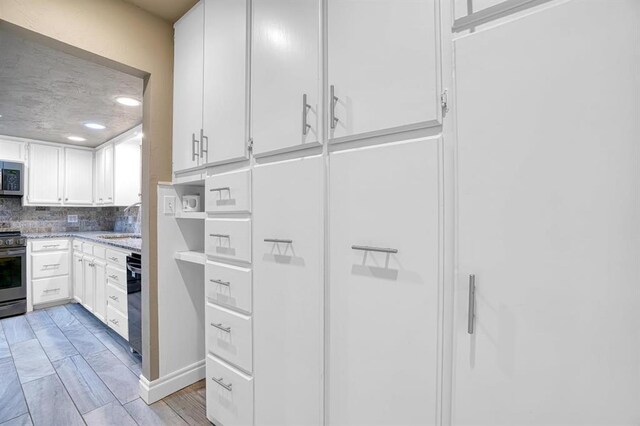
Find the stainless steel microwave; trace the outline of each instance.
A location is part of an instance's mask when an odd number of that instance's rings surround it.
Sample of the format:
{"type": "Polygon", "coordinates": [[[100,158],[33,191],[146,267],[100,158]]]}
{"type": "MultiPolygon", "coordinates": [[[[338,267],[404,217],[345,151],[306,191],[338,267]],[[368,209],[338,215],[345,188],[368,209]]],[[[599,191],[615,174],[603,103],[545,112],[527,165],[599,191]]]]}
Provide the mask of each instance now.
{"type": "Polygon", "coordinates": [[[22,163],[0,161],[0,180],[1,184],[0,189],[0,196],[23,196],[24,178],[24,167],[22,163]]]}

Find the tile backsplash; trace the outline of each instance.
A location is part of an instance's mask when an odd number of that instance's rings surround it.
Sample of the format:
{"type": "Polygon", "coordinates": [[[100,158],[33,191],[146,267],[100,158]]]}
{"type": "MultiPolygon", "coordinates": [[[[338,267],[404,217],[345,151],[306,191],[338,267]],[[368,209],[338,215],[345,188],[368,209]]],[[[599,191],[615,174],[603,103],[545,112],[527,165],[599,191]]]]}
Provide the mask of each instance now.
{"type": "Polygon", "coordinates": [[[23,207],[21,198],[13,197],[0,197],[0,231],[17,230],[24,233],[57,232],[111,231],[140,234],[140,210],[137,206],[124,214],[124,207],[23,207]],[[77,215],[79,220],[75,223],[67,223],[68,215],[77,215]]]}

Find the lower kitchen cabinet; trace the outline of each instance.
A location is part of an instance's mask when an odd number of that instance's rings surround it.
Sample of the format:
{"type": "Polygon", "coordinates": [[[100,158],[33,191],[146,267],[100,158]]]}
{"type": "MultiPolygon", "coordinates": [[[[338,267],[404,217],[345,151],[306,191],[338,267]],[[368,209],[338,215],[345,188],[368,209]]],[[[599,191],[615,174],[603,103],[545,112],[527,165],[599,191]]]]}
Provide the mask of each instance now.
{"type": "Polygon", "coordinates": [[[323,229],[323,160],[320,156],[255,167],[254,172],[254,214],[253,245],[254,273],[254,329],[255,423],[259,425],[323,425],[323,308],[323,229]]]}
{"type": "Polygon", "coordinates": [[[215,425],[234,426],[246,426],[253,425],[253,378],[219,360],[211,355],[206,355],[206,396],[207,416],[215,425]]]}
{"type": "Polygon", "coordinates": [[[83,304],[88,311],[94,312],[95,306],[95,265],[92,257],[84,256],[83,259],[83,304]]]}
{"type": "Polygon", "coordinates": [[[71,296],[69,242],[65,239],[31,241],[28,243],[30,247],[30,254],[28,263],[30,271],[31,301],[35,306],[68,300],[71,296]]]}
{"type": "Polygon", "coordinates": [[[74,253],[73,258],[73,265],[72,269],[73,277],[73,297],[78,303],[82,303],[84,292],[83,284],[84,276],[84,267],[83,258],[81,254],[74,253]]]}
{"type": "Polygon", "coordinates": [[[106,322],[106,309],[107,305],[106,286],[106,263],[96,258],[93,262],[94,266],[93,267],[95,291],[94,313],[101,321],[106,322]]]}
{"type": "MultiPolygon", "coordinates": [[[[328,333],[328,406],[326,423],[333,425],[432,425],[437,423],[439,312],[441,292],[440,267],[440,220],[439,139],[420,139],[394,144],[349,150],[330,155],[330,242],[329,249],[330,273],[328,306],[330,310],[328,333]]],[[[260,325],[256,306],[256,328],[260,325]]],[[[260,378],[256,370],[256,386],[260,378]]]]}

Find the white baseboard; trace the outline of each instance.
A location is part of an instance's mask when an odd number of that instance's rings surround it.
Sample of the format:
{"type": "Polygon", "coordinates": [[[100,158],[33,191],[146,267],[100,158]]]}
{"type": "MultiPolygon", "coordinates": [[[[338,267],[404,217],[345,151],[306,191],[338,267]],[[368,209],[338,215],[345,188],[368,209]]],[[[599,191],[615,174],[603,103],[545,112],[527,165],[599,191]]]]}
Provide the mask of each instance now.
{"type": "Polygon", "coordinates": [[[150,382],[142,375],[140,376],[139,387],[141,397],[147,404],[151,404],[175,392],[200,380],[205,378],[205,358],[191,365],[167,375],[159,378],[150,382]]]}

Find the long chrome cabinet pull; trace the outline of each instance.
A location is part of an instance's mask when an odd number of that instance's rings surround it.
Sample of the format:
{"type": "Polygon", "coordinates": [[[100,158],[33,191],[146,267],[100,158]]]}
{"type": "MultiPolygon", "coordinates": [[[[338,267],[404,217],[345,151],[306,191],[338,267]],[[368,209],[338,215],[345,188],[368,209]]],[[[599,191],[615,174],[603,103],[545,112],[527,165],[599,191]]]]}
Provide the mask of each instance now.
{"type": "Polygon", "coordinates": [[[226,234],[208,234],[212,237],[225,238],[230,238],[230,235],[226,234]]]}
{"type": "Polygon", "coordinates": [[[210,192],[217,192],[230,191],[230,187],[220,187],[218,188],[212,188],[211,187],[210,192]]]}
{"type": "Polygon", "coordinates": [[[385,248],[379,247],[363,246],[353,245],[352,248],[354,250],[369,251],[387,253],[394,253],[392,254],[398,253],[398,250],[393,248],[385,248]]]}
{"type": "Polygon", "coordinates": [[[222,323],[214,324],[216,323],[211,323],[211,327],[212,326],[225,332],[230,333],[231,333],[231,327],[224,327],[222,323]]]}
{"type": "Polygon", "coordinates": [[[264,242],[271,243],[277,243],[292,244],[293,242],[293,240],[287,239],[270,239],[266,238],[268,239],[264,239],[264,242]]]}
{"type": "Polygon", "coordinates": [[[198,155],[196,147],[196,144],[200,142],[195,138],[196,134],[194,133],[192,133],[192,161],[196,161],[198,155]]]}
{"type": "Polygon", "coordinates": [[[331,84],[330,89],[330,125],[331,129],[335,129],[336,125],[339,121],[339,120],[335,115],[335,107],[338,100],[338,97],[335,96],[335,86],[331,84]]]}
{"type": "Polygon", "coordinates": [[[308,133],[308,130],[312,127],[307,122],[308,111],[311,109],[311,105],[308,104],[307,99],[307,94],[303,94],[303,101],[302,132],[305,137],[308,133]]]}
{"type": "Polygon", "coordinates": [[[469,275],[469,295],[468,300],[469,298],[468,304],[469,302],[468,311],[468,334],[474,334],[475,326],[475,275],[469,275]]]}
{"type": "Polygon", "coordinates": [[[231,392],[232,390],[232,383],[226,384],[223,382],[223,378],[215,379],[217,378],[212,377],[212,380],[222,387],[231,392]]]}
{"type": "Polygon", "coordinates": [[[202,128],[200,131],[200,157],[204,159],[204,154],[207,153],[208,155],[208,150],[209,142],[208,137],[204,135],[203,130],[202,128]],[[206,139],[206,150],[205,148],[205,144],[204,142],[206,139]]]}
{"type": "Polygon", "coordinates": [[[221,280],[215,279],[210,279],[210,283],[211,282],[225,286],[230,287],[231,282],[226,282],[221,280]]]}

